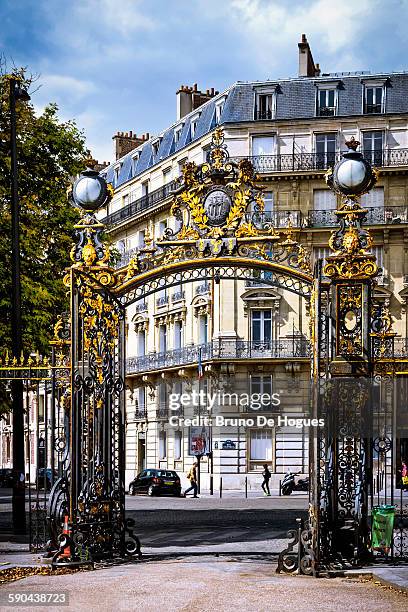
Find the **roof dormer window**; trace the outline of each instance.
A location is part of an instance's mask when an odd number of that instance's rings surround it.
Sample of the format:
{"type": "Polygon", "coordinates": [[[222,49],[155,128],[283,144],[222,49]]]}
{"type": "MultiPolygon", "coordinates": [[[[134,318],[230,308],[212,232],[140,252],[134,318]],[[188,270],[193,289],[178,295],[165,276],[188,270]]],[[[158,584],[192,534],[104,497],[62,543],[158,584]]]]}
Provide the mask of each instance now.
{"type": "Polygon", "coordinates": [[[317,90],[316,111],[316,116],[321,117],[327,117],[336,116],[338,113],[338,82],[316,83],[317,90]]]}
{"type": "Polygon", "coordinates": [[[138,162],[140,158],[140,151],[137,151],[132,157],[132,174],[133,176],[136,174],[136,170],[138,162]]]}
{"type": "Polygon", "coordinates": [[[219,100],[215,103],[215,122],[217,126],[220,122],[225,103],[226,97],[226,95],[219,100]]]}
{"type": "Polygon", "coordinates": [[[160,138],[156,138],[158,139],[153,140],[151,144],[152,145],[153,155],[155,158],[158,154],[160,145],[160,138]]]}
{"type": "Polygon", "coordinates": [[[183,124],[179,124],[181,125],[176,126],[174,130],[174,143],[177,144],[179,143],[181,136],[183,128],[183,124]]]}
{"type": "Polygon", "coordinates": [[[197,114],[191,117],[190,124],[190,136],[191,140],[193,139],[196,133],[198,122],[200,117],[200,113],[197,113],[197,114]]]}
{"type": "Polygon", "coordinates": [[[275,119],[276,111],[276,100],[277,86],[275,85],[259,86],[255,88],[254,118],[256,120],[271,120],[275,119]]]}
{"type": "Polygon", "coordinates": [[[118,165],[114,167],[114,186],[116,187],[118,185],[120,172],[121,168],[121,164],[118,164],[118,165]]]}
{"type": "Polygon", "coordinates": [[[386,79],[368,79],[362,81],[363,87],[363,114],[380,114],[385,112],[386,87],[387,81],[386,79]]]}

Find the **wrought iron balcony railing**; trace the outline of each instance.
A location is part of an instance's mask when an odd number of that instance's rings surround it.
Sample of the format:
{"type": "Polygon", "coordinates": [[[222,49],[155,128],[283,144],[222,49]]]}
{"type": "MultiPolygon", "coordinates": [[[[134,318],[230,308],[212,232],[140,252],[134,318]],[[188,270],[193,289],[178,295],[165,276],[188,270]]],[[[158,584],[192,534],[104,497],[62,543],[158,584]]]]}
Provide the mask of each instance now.
{"type": "Polygon", "coordinates": [[[206,282],[199,284],[195,289],[196,296],[197,295],[201,295],[209,292],[210,290],[210,284],[207,282],[206,282]]]}
{"type": "Polygon", "coordinates": [[[377,114],[382,113],[382,105],[381,103],[379,104],[366,104],[365,106],[364,113],[367,114],[377,114]]]}
{"type": "Polygon", "coordinates": [[[310,356],[311,352],[309,339],[299,336],[288,338],[283,338],[266,342],[261,342],[238,340],[223,340],[211,342],[195,346],[187,346],[169,351],[148,354],[140,357],[131,357],[127,359],[126,368],[127,374],[131,374],[190,364],[198,363],[199,352],[201,349],[201,360],[253,359],[263,358],[268,359],[305,358],[310,356]]]}
{"type": "Polygon", "coordinates": [[[325,107],[318,107],[318,113],[317,111],[318,116],[324,117],[331,116],[335,116],[336,114],[336,107],[334,106],[327,106],[325,107]]]}
{"type": "Polygon", "coordinates": [[[247,222],[251,222],[261,230],[269,225],[275,228],[287,228],[289,225],[293,227],[300,228],[302,225],[302,214],[300,210],[277,210],[262,213],[252,212],[246,214],[246,218],[247,222]]]}
{"type": "Polygon", "coordinates": [[[102,219],[101,222],[106,225],[115,225],[134,216],[139,213],[147,209],[152,207],[166,198],[170,195],[175,185],[175,181],[173,181],[155,190],[150,193],[131,202],[127,205],[102,219]]]}
{"type": "Polygon", "coordinates": [[[134,418],[135,422],[137,420],[145,420],[147,417],[147,411],[145,406],[137,406],[135,409],[134,418]]]}
{"type": "Polygon", "coordinates": [[[156,304],[158,307],[165,306],[169,301],[169,297],[166,295],[162,296],[161,296],[156,299],[156,304]]]}
{"type": "MultiPolygon", "coordinates": [[[[244,158],[252,162],[257,173],[285,172],[325,170],[336,162],[341,157],[341,153],[317,153],[298,152],[291,154],[280,154],[255,156],[233,157],[232,159],[237,162],[244,158]]],[[[102,223],[108,226],[113,226],[129,219],[161,202],[170,196],[175,184],[175,180],[134,201],[102,219],[102,223]]],[[[408,149],[367,150],[363,154],[371,164],[381,167],[396,167],[408,165],[408,149]]],[[[122,261],[125,266],[130,259],[122,261]]],[[[127,256],[131,258],[131,250],[127,256]]]]}
{"type": "Polygon", "coordinates": [[[258,110],[260,109],[255,109],[254,115],[254,119],[257,120],[271,120],[274,118],[273,115],[273,111],[270,109],[258,110]]]}
{"type": "MultiPolygon", "coordinates": [[[[390,206],[368,207],[368,212],[366,216],[365,224],[369,225],[398,224],[408,223],[408,205],[401,206],[390,206]]],[[[321,210],[319,211],[309,211],[307,218],[307,227],[323,227],[334,226],[339,223],[333,210],[321,210]]]]}
{"type": "Polygon", "coordinates": [[[171,302],[175,302],[183,300],[185,297],[185,293],[183,290],[179,290],[179,291],[174,292],[171,299],[173,301],[171,302]]]}

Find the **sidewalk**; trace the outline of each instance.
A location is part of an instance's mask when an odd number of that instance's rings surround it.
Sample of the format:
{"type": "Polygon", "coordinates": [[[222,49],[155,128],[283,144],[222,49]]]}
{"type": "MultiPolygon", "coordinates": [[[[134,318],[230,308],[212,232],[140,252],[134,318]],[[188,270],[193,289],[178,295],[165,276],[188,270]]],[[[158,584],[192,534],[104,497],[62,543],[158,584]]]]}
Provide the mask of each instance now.
{"type": "MultiPolygon", "coordinates": [[[[371,579],[375,582],[379,582],[381,585],[389,587],[402,592],[408,595],[408,566],[372,566],[366,568],[351,570],[347,570],[344,575],[349,578],[354,578],[358,577],[371,579]]],[[[408,608],[408,600],[407,602],[407,610],[408,608]]]]}

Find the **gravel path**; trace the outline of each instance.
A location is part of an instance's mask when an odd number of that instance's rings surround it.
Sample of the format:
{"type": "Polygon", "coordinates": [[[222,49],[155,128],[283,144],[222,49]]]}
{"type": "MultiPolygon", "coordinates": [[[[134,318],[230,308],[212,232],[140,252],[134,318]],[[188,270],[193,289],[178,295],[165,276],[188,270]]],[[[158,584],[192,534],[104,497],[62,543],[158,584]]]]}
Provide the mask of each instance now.
{"type": "MultiPolygon", "coordinates": [[[[0,589],[0,595],[35,591],[51,592],[68,591],[70,604],[61,609],[66,611],[115,612],[134,610],[145,612],[171,612],[175,611],[196,612],[233,612],[300,611],[306,610],[317,611],[367,612],[380,609],[384,612],[405,612],[408,608],[408,598],[388,588],[366,581],[337,578],[329,579],[316,579],[305,577],[294,577],[275,574],[275,564],[260,560],[244,561],[240,559],[191,558],[187,559],[117,566],[96,571],[57,576],[38,576],[3,585],[0,589]]],[[[2,604],[1,610],[29,609],[17,607],[10,608],[2,604]]],[[[54,609],[50,607],[36,607],[35,611],[54,609]]]]}

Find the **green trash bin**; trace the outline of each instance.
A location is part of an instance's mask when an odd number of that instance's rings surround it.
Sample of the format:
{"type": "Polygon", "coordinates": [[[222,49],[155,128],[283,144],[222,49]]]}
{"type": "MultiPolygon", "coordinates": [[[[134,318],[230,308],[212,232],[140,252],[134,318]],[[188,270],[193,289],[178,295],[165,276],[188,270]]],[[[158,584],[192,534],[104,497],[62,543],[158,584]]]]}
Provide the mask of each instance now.
{"type": "Polygon", "coordinates": [[[372,511],[371,534],[371,547],[373,551],[379,551],[387,554],[390,552],[393,538],[393,533],[395,510],[395,506],[391,505],[383,505],[379,506],[373,507],[372,511]]]}

